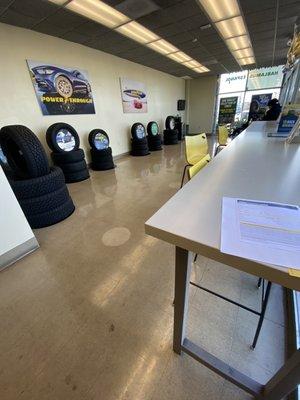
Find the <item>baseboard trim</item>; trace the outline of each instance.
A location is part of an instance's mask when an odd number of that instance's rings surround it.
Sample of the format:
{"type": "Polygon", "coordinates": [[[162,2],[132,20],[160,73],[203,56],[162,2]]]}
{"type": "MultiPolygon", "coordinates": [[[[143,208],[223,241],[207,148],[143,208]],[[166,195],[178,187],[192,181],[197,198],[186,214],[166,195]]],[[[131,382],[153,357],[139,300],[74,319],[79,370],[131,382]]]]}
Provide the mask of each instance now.
{"type": "Polygon", "coordinates": [[[1,271],[8,267],[20,259],[39,248],[39,245],[36,238],[34,237],[12,249],[0,256],[0,271],[1,271]]]}

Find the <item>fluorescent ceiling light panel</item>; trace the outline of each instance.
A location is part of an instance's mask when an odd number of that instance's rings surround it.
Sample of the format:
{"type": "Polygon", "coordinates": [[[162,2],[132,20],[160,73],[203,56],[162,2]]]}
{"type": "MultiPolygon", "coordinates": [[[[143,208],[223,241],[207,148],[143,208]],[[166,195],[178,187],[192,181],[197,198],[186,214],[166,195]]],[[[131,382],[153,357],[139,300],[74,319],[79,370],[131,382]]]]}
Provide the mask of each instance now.
{"type": "Polygon", "coordinates": [[[115,28],[131,20],[126,16],[103,2],[99,0],[73,0],[65,6],[70,10],[102,24],[103,25],[109,28],[115,28]]]}
{"type": "Polygon", "coordinates": [[[159,37],[151,31],[145,28],[140,24],[134,21],[132,21],[128,23],[117,28],[116,29],[118,32],[132,39],[141,43],[146,44],[150,42],[156,41],[160,38],[159,37]]]}
{"type": "Polygon", "coordinates": [[[186,62],[182,65],[188,66],[186,67],[191,68],[193,69],[198,67],[202,67],[202,65],[198,62],[194,60],[192,60],[190,61],[186,62]]]}
{"type": "MultiPolygon", "coordinates": [[[[48,0],[51,2],[64,7],[74,12],[97,22],[116,31],[121,34],[142,44],[145,45],[179,63],[193,69],[197,72],[206,72],[210,70],[208,69],[174,46],[137,22],[132,20],[114,8],[99,0],[73,0],[69,2],[66,0],[48,0]]],[[[227,0],[231,2],[232,0],[227,0]]]]}
{"type": "Polygon", "coordinates": [[[166,55],[172,53],[178,52],[180,50],[168,42],[163,39],[161,39],[152,43],[147,44],[147,46],[160,53],[166,55]]]}
{"type": "Polygon", "coordinates": [[[236,16],[240,15],[239,4],[238,6],[237,0],[198,0],[209,16],[213,22],[215,22],[226,19],[236,16]]]}
{"type": "Polygon", "coordinates": [[[239,59],[238,62],[240,65],[247,65],[254,64],[255,62],[255,58],[253,57],[249,57],[247,58],[239,59]]]}
{"type": "Polygon", "coordinates": [[[241,49],[247,48],[252,45],[251,44],[248,35],[245,35],[233,38],[232,38],[225,40],[225,42],[230,50],[233,51],[235,51],[241,49]]]}
{"type": "Polygon", "coordinates": [[[60,6],[61,6],[67,2],[67,0],[50,0],[52,4],[53,3],[54,3],[60,6]]]}
{"type": "Polygon", "coordinates": [[[195,68],[193,68],[194,71],[200,73],[208,72],[209,70],[209,69],[203,66],[195,68]]]}
{"type": "Polygon", "coordinates": [[[233,18],[218,22],[215,25],[218,30],[223,38],[223,39],[227,39],[233,37],[244,35],[246,35],[247,31],[242,16],[238,16],[233,18]]]}
{"type": "Polygon", "coordinates": [[[169,54],[168,57],[179,63],[184,63],[182,62],[190,61],[191,59],[191,57],[187,55],[183,52],[179,51],[179,52],[169,54]]]}
{"type": "Polygon", "coordinates": [[[235,51],[231,54],[233,54],[235,58],[239,59],[244,58],[253,57],[253,51],[251,47],[250,47],[248,48],[247,48],[235,51]]]}
{"type": "Polygon", "coordinates": [[[66,3],[68,1],[66,0],[49,0],[52,2],[58,5],[62,5],[66,3]]]}

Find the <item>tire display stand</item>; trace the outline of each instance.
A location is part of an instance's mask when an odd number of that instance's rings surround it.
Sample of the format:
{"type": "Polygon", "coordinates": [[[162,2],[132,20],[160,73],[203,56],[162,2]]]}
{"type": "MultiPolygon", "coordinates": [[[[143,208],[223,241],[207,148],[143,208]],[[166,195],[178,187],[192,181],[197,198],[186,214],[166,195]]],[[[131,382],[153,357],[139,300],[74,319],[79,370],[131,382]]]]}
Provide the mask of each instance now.
{"type": "Polygon", "coordinates": [[[85,159],[85,155],[83,150],[79,148],[80,142],[78,134],[73,127],[65,123],[55,123],[48,128],[46,134],[46,140],[49,147],[52,150],[51,157],[55,165],[60,167],[63,171],[66,183],[70,183],[79,182],[89,178],[90,176],[85,159]]]}
{"type": "Polygon", "coordinates": [[[145,156],[149,154],[150,154],[148,144],[148,142],[144,125],[140,123],[136,123],[132,125],[131,130],[132,139],[131,140],[131,155],[134,156],[145,156]]]}
{"type": "Polygon", "coordinates": [[[74,212],[75,207],[68,191],[63,173],[61,169],[56,167],[50,168],[45,151],[40,142],[31,130],[24,126],[20,125],[4,126],[0,131],[0,144],[5,155],[10,168],[10,172],[7,176],[13,191],[28,221],[31,228],[41,228],[55,224],[63,220],[69,216],[74,212]]]}
{"type": "Polygon", "coordinates": [[[152,151],[157,151],[162,150],[162,136],[163,135],[159,134],[159,128],[158,124],[154,121],[152,121],[148,123],[147,127],[147,131],[148,135],[147,137],[149,150],[152,151]]]}
{"type": "Polygon", "coordinates": [[[166,119],[166,124],[165,122],[166,128],[163,133],[164,137],[164,144],[167,145],[171,145],[178,144],[178,132],[175,128],[175,118],[172,116],[168,116],[166,119]]]}
{"type": "Polygon", "coordinates": [[[96,171],[100,171],[107,170],[115,168],[115,167],[112,155],[112,150],[109,146],[109,138],[106,132],[100,129],[95,129],[90,132],[89,137],[89,143],[91,147],[90,151],[91,155],[92,162],[91,164],[91,168],[96,171]]]}

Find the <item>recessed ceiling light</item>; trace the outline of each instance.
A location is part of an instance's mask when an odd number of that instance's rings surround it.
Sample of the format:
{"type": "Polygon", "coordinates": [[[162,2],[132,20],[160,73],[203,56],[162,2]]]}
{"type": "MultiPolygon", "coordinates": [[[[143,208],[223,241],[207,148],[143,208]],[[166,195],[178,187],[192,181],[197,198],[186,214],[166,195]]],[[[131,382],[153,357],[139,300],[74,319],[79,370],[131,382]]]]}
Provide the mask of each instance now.
{"type": "Polygon", "coordinates": [[[138,23],[134,21],[132,21],[128,23],[117,28],[115,30],[130,38],[141,43],[146,44],[150,42],[156,41],[160,38],[158,36],[138,23]]]}
{"type": "Polygon", "coordinates": [[[254,57],[249,57],[247,58],[239,59],[238,62],[240,65],[247,65],[254,64],[255,62],[255,61],[254,57]]]}
{"type": "Polygon", "coordinates": [[[191,59],[191,57],[187,55],[183,52],[179,51],[179,52],[169,54],[168,57],[180,63],[181,63],[192,60],[191,59]]]}
{"type": "Polygon", "coordinates": [[[246,57],[248,58],[252,57],[255,63],[255,60],[251,43],[240,7],[238,0],[198,0],[203,10],[211,20],[233,55],[238,60],[246,57]],[[235,51],[245,49],[245,52],[238,53],[235,51]]]}
{"type": "Polygon", "coordinates": [[[166,55],[172,53],[178,52],[180,50],[168,42],[163,39],[161,39],[152,43],[147,44],[147,46],[160,53],[166,55]]]}
{"type": "Polygon", "coordinates": [[[68,1],[66,0],[49,0],[52,2],[58,5],[62,5],[66,3],[68,1]]]}
{"type": "Polygon", "coordinates": [[[209,16],[213,22],[219,21],[221,20],[230,18],[235,16],[240,15],[240,12],[237,0],[198,0],[209,16]]]}
{"type": "Polygon", "coordinates": [[[230,50],[233,51],[245,48],[247,48],[252,45],[251,44],[249,39],[247,35],[243,35],[238,37],[232,38],[225,40],[225,42],[230,50]]]}
{"type": "Polygon", "coordinates": [[[223,38],[223,39],[227,39],[233,37],[239,36],[247,34],[247,31],[242,17],[238,15],[238,17],[231,18],[223,21],[218,22],[215,24],[220,33],[223,38]]]}
{"type": "Polygon", "coordinates": [[[203,66],[200,67],[194,68],[193,69],[194,71],[200,73],[209,72],[209,69],[203,66]]]}
{"type": "Polygon", "coordinates": [[[194,60],[190,60],[192,61],[189,61],[182,64],[189,68],[193,68],[192,69],[199,67],[202,67],[202,65],[198,62],[194,60]]]}
{"type": "Polygon", "coordinates": [[[234,58],[240,59],[242,58],[253,57],[253,52],[252,48],[249,47],[249,48],[242,49],[234,51],[233,54],[236,57],[234,58]]]}
{"type": "MultiPolygon", "coordinates": [[[[118,11],[114,8],[99,0],[72,0],[68,2],[67,0],[47,0],[53,3],[60,5],[78,14],[82,15],[116,31],[121,34],[126,36],[168,57],[181,64],[184,64],[192,69],[200,67],[203,69],[196,72],[205,72],[209,70],[199,63],[170,43],[156,35],[156,34],[135,21],[130,20],[127,16],[118,11]]],[[[196,37],[193,41],[197,41],[196,37]]]]}
{"type": "Polygon", "coordinates": [[[129,21],[129,18],[123,14],[99,0],[73,0],[65,6],[66,8],[71,10],[88,18],[100,23],[105,26],[110,28],[114,28],[125,23],[129,21]]]}

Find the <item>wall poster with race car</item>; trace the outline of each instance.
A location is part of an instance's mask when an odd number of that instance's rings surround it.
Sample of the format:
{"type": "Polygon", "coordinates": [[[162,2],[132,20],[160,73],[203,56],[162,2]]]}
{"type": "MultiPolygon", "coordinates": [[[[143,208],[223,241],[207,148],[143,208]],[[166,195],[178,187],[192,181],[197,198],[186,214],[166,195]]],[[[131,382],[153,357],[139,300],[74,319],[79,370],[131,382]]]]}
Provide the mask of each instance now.
{"type": "Polygon", "coordinates": [[[139,82],[135,81],[125,78],[120,78],[121,91],[123,110],[124,113],[147,113],[147,96],[146,87],[144,83],[139,82]]]}
{"type": "Polygon", "coordinates": [[[68,67],[59,66],[55,64],[49,64],[27,60],[27,63],[35,91],[39,105],[40,105],[43,115],[87,114],[95,114],[95,110],[90,83],[87,71],[68,67]]]}

